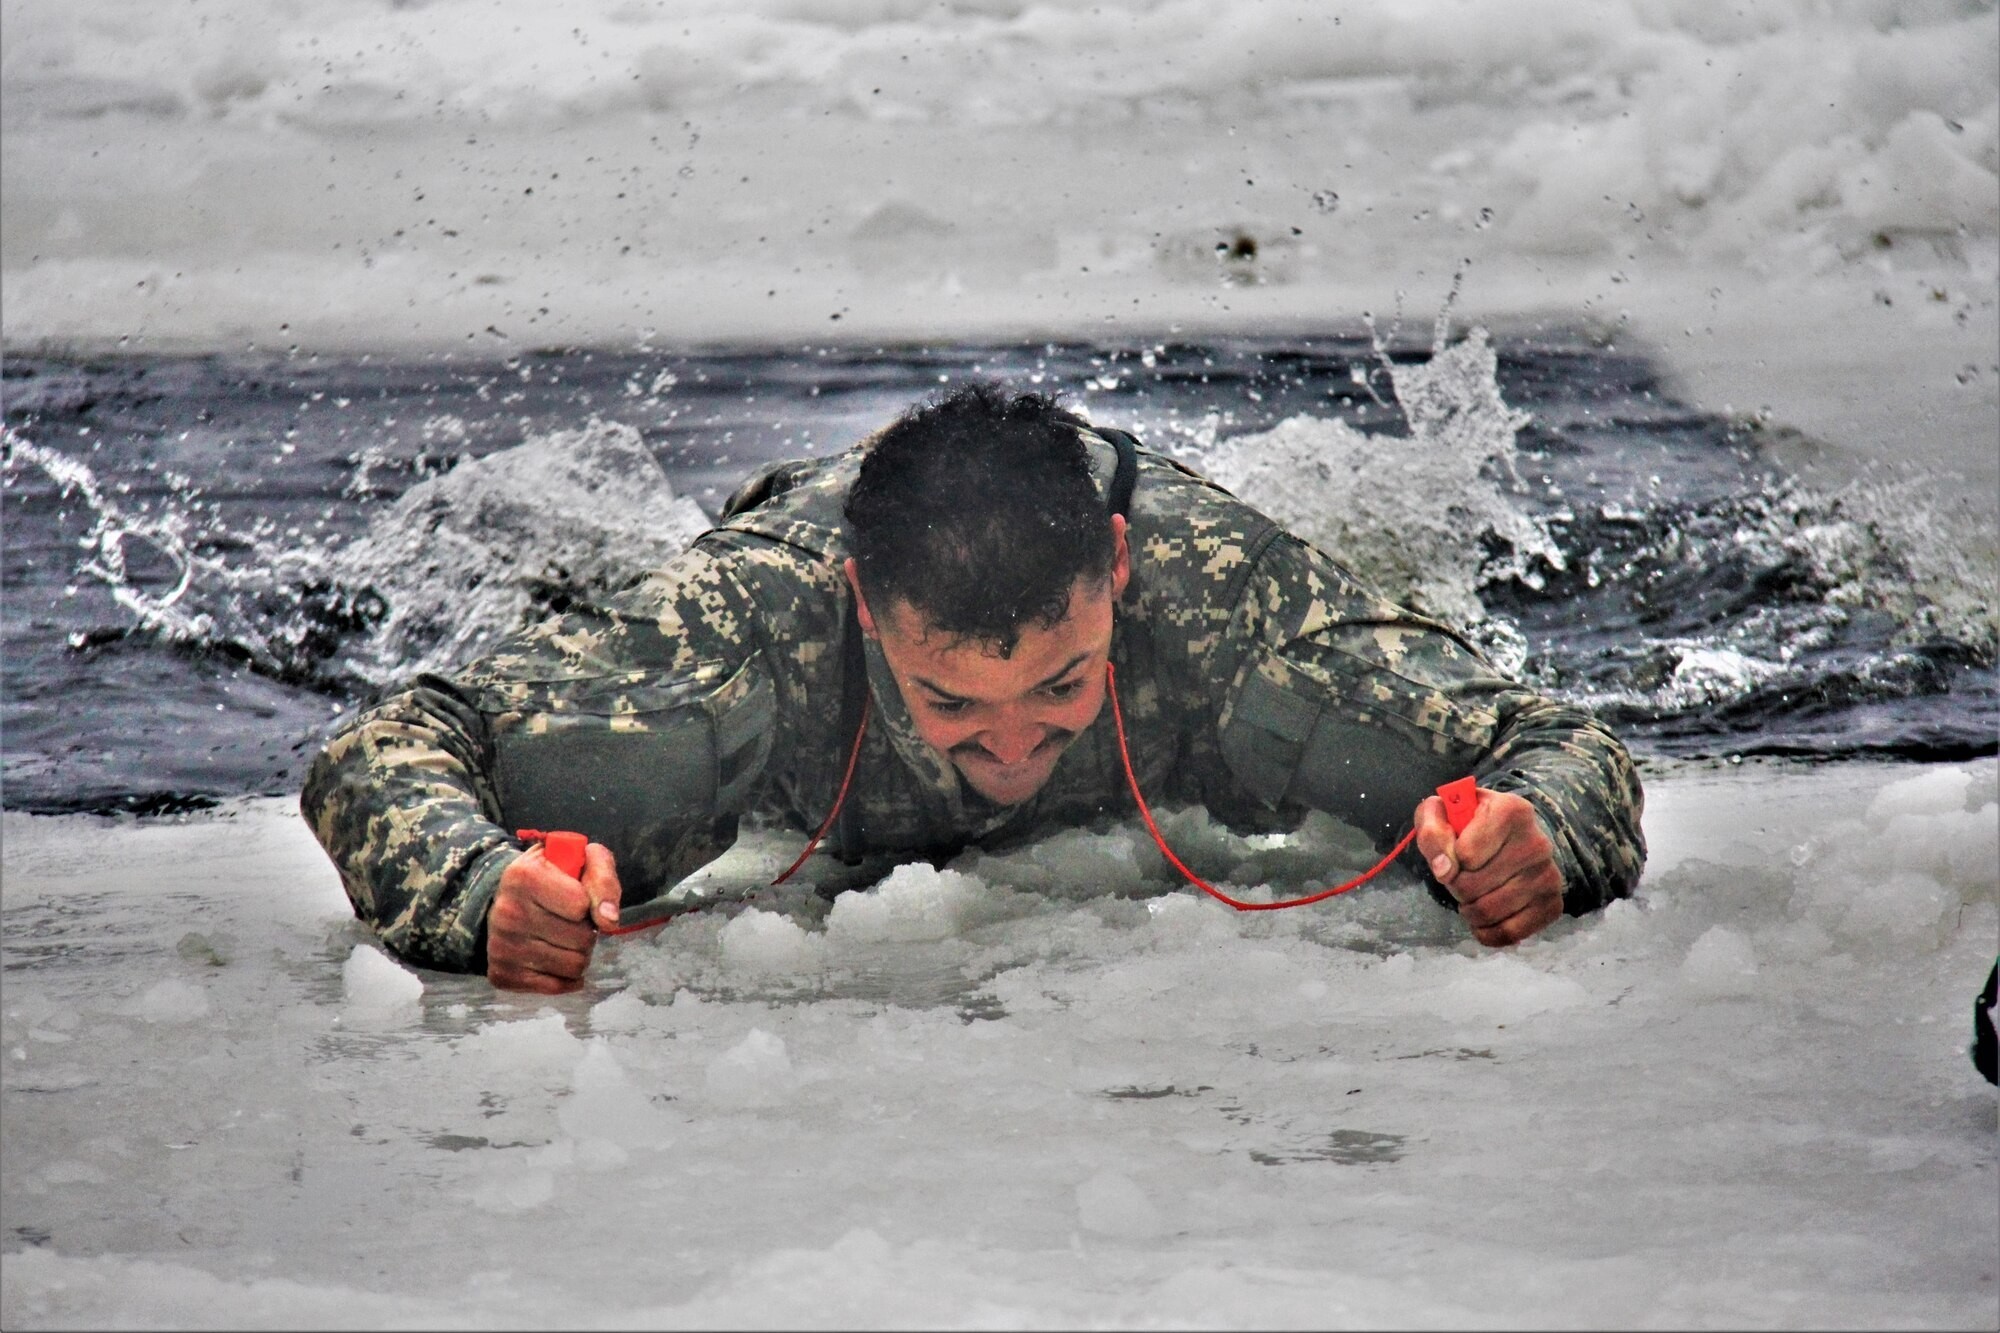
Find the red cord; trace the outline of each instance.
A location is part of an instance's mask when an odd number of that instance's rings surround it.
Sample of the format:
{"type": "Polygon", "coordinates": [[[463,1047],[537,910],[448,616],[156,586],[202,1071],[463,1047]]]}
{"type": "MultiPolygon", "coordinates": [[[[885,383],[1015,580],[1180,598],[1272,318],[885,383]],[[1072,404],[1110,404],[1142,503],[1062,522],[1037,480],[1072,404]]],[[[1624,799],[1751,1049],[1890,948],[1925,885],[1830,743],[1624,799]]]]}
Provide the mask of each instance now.
{"type": "MultiPolygon", "coordinates": [[[[834,803],[823,823],[791,866],[770,883],[774,886],[783,884],[792,877],[812,854],[832,827],[848,797],[869,722],[871,700],[864,695],[861,719],[852,744],[845,771],[834,803]]],[[[612,936],[633,933],[664,924],[660,919],[627,926],[597,926],[600,934],[612,936]]]]}
{"type": "Polygon", "coordinates": [[[607,926],[600,923],[594,926],[598,933],[607,936],[615,936],[633,933],[665,924],[664,920],[657,919],[631,925],[617,925],[607,926]]]}
{"type": "Polygon", "coordinates": [[[770,883],[774,886],[783,884],[792,877],[812,854],[833,825],[848,798],[869,721],[872,697],[864,693],[860,722],[853,740],[845,771],[833,805],[825,820],[799,856],[788,869],[770,883]]]}
{"type": "Polygon", "coordinates": [[[1106,685],[1113,712],[1115,729],[1128,784],[1143,820],[1156,845],[1166,859],[1194,886],[1238,911],[1264,911],[1303,906],[1345,893],[1371,880],[1403,853],[1415,837],[1414,827],[1372,868],[1345,883],[1304,897],[1261,903],[1247,902],[1230,896],[1205,881],[1185,865],[1167,845],[1139,788],[1130,756],[1115,680],[1115,668],[1107,660],[1106,685]]]}
{"type": "MultiPolygon", "coordinates": [[[[1167,845],[1141,792],[1131,760],[1115,679],[1115,667],[1106,661],[1106,684],[1122,761],[1128,784],[1146,827],[1161,853],[1192,885],[1238,911],[1265,911],[1309,905],[1352,890],[1374,878],[1407,849],[1415,836],[1414,826],[1374,867],[1345,883],[1299,898],[1260,903],[1243,901],[1224,893],[1194,873],[1167,845]]],[[[870,718],[872,699],[864,696],[862,712],[836,799],[825,820],[790,867],[771,882],[773,886],[784,884],[803,866],[829,832],[848,799],[870,718]]],[[[610,935],[632,933],[661,923],[656,921],[628,927],[599,927],[600,933],[610,935]]]]}
{"type": "MultiPolygon", "coordinates": [[[[791,866],[770,883],[774,886],[783,884],[792,877],[812,854],[832,827],[848,797],[869,722],[871,698],[864,696],[860,722],[853,740],[845,771],[833,805],[823,823],[791,866]]],[[[653,920],[628,926],[597,926],[599,933],[610,936],[624,935],[664,924],[663,920],[653,920]]]]}

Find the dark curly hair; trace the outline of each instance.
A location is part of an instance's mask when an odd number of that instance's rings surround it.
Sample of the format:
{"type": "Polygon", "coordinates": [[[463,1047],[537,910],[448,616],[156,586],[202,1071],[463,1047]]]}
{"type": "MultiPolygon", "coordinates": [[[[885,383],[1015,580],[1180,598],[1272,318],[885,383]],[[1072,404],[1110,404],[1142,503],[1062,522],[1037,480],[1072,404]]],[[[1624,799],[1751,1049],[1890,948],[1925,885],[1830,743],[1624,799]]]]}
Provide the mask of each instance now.
{"type": "Polygon", "coordinates": [[[1088,424],[1048,395],[1012,392],[1002,385],[975,382],[911,409],[873,439],[845,505],[849,541],[866,595],[880,608],[905,600],[938,632],[992,644],[1002,656],[1010,655],[1024,626],[1050,629],[1064,619],[1077,580],[1109,578],[1116,554],[1112,530],[1078,430],[1088,424]]]}

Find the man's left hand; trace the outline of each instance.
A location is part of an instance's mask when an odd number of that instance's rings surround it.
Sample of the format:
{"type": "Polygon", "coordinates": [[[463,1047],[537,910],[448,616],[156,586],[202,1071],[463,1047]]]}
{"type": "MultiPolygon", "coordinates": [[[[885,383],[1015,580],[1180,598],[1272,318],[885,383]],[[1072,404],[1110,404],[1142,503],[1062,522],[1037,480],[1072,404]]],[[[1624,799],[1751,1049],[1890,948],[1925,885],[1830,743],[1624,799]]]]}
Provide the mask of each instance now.
{"type": "Polygon", "coordinates": [[[1528,801],[1518,795],[1481,789],[1473,818],[1462,834],[1453,834],[1442,800],[1432,795],[1419,804],[1415,815],[1416,843],[1436,878],[1457,899],[1459,912],[1482,944],[1495,947],[1520,943],[1562,916],[1564,884],[1551,844],[1528,801]]]}

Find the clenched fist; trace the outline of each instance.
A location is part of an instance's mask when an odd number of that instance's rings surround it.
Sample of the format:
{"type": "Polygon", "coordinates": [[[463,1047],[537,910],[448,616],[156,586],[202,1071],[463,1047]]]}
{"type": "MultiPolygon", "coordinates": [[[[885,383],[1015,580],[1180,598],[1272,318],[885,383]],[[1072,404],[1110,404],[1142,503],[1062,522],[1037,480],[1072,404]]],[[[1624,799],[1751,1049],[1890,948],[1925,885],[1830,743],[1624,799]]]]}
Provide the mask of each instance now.
{"type": "Polygon", "coordinates": [[[1463,833],[1453,834],[1441,799],[1433,795],[1419,804],[1415,818],[1418,847],[1435,876],[1457,901],[1459,912],[1482,944],[1497,947],[1522,942],[1562,916],[1564,883],[1552,845],[1529,802],[1517,795],[1480,789],[1476,811],[1463,833]]]}
{"type": "Polygon", "coordinates": [[[487,920],[487,974],[494,987],[553,994],[578,989],[598,938],[597,925],[616,926],[621,890],[612,853],[602,844],[590,843],[580,881],[551,865],[538,845],[514,860],[502,873],[487,920]]]}

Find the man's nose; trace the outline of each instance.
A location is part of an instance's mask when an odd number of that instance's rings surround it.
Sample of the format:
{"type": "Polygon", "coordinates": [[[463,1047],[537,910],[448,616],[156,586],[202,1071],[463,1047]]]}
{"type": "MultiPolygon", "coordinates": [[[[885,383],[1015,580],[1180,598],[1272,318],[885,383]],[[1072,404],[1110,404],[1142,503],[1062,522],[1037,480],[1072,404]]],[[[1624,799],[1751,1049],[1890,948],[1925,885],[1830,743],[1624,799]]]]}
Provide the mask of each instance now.
{"type": "Polygon", "coordinates": [[[1043,740],[1043,730],[1037,723],[1021,722],[993,727],[981,735],[980,742],[996,759],[1005,764],[1019,763],[1030,755],[1043,740]]]}

